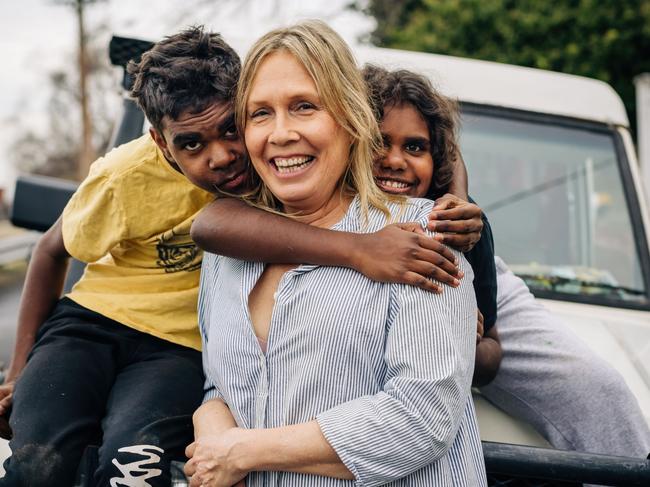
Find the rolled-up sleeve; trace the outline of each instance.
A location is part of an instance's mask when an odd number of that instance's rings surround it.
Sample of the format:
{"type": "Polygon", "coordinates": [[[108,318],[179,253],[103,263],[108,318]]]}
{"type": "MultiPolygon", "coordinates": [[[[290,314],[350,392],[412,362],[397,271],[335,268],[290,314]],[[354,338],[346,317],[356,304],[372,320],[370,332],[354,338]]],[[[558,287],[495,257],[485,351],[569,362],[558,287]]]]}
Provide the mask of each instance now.
{"type": "Polygon", "coordinates": [[[454,441],[470,395],[471,380],[473,369],[476,322],[476,303],[472,287],[472,272],[464,258],[457,254],[466,275],[458,288],[446,288],[442,294],[434,294],[414,287],[399,285],[392,285],[384,358],[386,366],[386,375],[382,391],[372,396],[366,396],[341,404],[318,415],[317,421],[325,437],[342,461],[355,476],[358,485],[369,486],[380,485],[403,477],[443,457],[454,441]]]}
{"type": "Polygon", "coordinates": [[[200,277],[200,283],[198,303],[198,323],[202,341],[202,356],[203,368],[205,375],[203,403],[215,399],[223,399],[223,396],[212,377],[211,371],[215,370],[214,364],[211,363],[211,356],[209,344],[209,324],[211,321],[212,305],[215,301],[215,288],[214,284],[217,278],[219,259],[216,255],[204,252],[200,277]]]}

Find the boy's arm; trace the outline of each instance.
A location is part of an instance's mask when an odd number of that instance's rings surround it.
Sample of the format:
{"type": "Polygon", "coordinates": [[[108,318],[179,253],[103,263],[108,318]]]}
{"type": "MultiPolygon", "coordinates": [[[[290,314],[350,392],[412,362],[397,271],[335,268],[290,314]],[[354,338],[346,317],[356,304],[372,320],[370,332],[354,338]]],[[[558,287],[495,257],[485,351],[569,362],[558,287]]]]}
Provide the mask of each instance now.
{"type": "Polygon", "coordinates": [[[297,222],[288,218],[253,208],[236,199],[221,198],[208,205],[198,216],[192,226],[192,238],[202,248],[210,252],[236,258],[273,263],[303,263],[349,267],[358,271],[375,281],[405,283],[439,293],[443,289],[433,280],[456,287],[462,275],[458,270],[453,253],[441,243],[425,235],[418,224],[390,225],[375,233],[360,234],[327,230],[297,222]]]}
{"type": "Polygon", "coordinates": [[[40,326],[47,318],[61,294],[67,269],[69,255],[64,246],[61,228],[61,218],[41,237],[35,248],[29,265],[20,303],[18,319],[17,333],[11,363],[7,372],[5,382],[0,388],[0,415],[5,414],[10,406],[15,381],[22,371],[26,363],[27,357],[35,341],[36,335],[40,326]]]}

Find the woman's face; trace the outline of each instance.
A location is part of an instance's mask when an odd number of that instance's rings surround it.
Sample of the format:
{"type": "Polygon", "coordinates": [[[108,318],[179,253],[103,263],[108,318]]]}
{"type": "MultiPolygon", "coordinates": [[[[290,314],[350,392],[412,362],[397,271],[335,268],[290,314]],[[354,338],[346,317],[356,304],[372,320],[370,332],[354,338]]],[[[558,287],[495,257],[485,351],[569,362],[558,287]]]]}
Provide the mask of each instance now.
{"type": "Polygon", "coordinates": [[[404,195],[414,197],[424,197],[432,181],[434,165],[431,153],[429,130],[424,119],[413,105],[407,104],[390,107],[385,113],[380,129],[384,142],[385,154],[375,162],[373,172],[378,186],[387,193],[404,195]]]}
{"type": "Polygon", "coordinates": [[[268,56],[261,64],[253,80],[249,97],[246,103],[246,115],[245,142],[255,169],[271,191],[283,204],[286,211],[308,213],[319,210],[330,202],[337,191],[348,163],[350,139],[322,104],[314,80],[293,55],[285,51],[278,51],[268,56]]]}

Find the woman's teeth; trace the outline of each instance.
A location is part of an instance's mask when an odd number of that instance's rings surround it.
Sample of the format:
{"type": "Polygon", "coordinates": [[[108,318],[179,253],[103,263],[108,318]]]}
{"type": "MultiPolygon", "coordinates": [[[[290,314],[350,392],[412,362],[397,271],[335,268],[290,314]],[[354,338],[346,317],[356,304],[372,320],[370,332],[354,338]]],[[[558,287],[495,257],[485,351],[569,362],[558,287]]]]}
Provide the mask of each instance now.
{"type": "Polygon", "coordinates": [[[280,158],[275,158],[273,161],[277,168],[279,173],[286,173],[295,172],[302,169],[314,159],[310,156],[302,156],[304,157],[280,158]]]}

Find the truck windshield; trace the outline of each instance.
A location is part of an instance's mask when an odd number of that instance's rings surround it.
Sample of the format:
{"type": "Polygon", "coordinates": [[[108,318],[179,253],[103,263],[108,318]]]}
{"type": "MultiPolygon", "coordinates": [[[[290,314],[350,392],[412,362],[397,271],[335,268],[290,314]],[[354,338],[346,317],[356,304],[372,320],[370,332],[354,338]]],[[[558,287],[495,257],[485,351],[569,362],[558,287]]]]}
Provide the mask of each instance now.
{"type": "Polygon", "coordinates": [[[533,291],[543,291],[551,297],[590,296],[589,300],[645,304],[647,297],[640,259],[615,145],[615,133],[605,128],[598,130],[567,124],[521,119],[505,115],[464,110],[461,138],[462,151],[470,176],[470,193],[487,215],[493,228],[496,254],[503,258],[514,272],[524,279],[533,291]]]}

